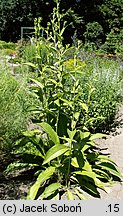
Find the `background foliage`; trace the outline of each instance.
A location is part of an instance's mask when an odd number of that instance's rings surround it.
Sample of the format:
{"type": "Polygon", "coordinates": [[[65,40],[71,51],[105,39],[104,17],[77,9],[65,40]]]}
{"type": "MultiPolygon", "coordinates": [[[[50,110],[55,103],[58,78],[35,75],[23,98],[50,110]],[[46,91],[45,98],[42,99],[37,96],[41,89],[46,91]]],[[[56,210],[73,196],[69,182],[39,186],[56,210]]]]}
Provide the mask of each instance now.
{"type": "MultiPolygon", "coordinates": [[[[84,42],[88,40],[88,42],[94,42],[98,48],[103,44],[105,45],[102,50],[108,52],[117,53],[118,51],[122,43],[123,13],[123,0],[110,0],[112,1],[104,0],[87,0],[89,1],[75,0],[70,1],[60,0],[60,10],[64,12],[70,8],[73,10],[69,14],[67,18],[68,24],[73,23],[67,29],[64,34],[65,43],[72,43],[72,37],[76,31],[76,37],[80,39],[84,42]],[[75,17],[82,17],[82,22],[77,22],[79,21],[75,17]]],[[[55,4],[53,0],[31,0],[33,1],[25,0],[0,0],[0,39],[8,41],[17,41],[20,37],[20,28],[23,26],[34,26],[33,22],[34,18],[39,16],[43,18],[42,25],[46,27],[46,23],[50,20],[52,10],[55,4]]]]}

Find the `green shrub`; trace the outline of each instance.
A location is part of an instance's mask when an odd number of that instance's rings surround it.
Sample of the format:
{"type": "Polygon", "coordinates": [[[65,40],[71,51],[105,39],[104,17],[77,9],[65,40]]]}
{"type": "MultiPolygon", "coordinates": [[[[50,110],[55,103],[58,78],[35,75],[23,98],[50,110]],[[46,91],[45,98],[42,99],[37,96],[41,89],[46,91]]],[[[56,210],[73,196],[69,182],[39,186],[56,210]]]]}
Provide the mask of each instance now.
{"type": "Polygon", "coordinates": [[[14,142],[20,135],[22,130],[26,129],[30,114],[28,111],[29,105],[30,107],[33,103],[33,98],[29,92],[29,90],[27,87],[25,76],[23,79],[23,76],[18,77],[18,80],[14,79],[7,68],[3,64],[0,69],[0,148],[2,148],[7,151],[13,146],[14,142]]]}
{"type": "Polygon", "coordinates": [[[98,122],[96,125],[95,123],[96,130],[100,131],[99,130],[98,128],[99,128],[104,131],[110,130],[113,126],[113,125],[119,105],[122,101],[122,93],[123,93],[121,85],[120,76],[120,71],[121,73],[119,66],[116,67],[116,65],[113,61],[109,64],[109,68],[106,68],[106,66],[100,67],[100,69],[96,68],[92,75],[93,83],[92,85],[95,87],[95,90],[92,95],[91,100],[90,110],[91,116],[98,117],[96,116],[101,116],[105,117],[104,122],[98,122]],[[112,66],[111,64],[112,62],[112,66]]]}
{"type": "Polygon", "coordinates": [[[99,48],[102,43],[102,41],[103,35],[104,35],[102,26],[97,22],[93,21],[95,22],[90,23],[92,22],[87,23],[86,27],[86,31],[84,32],[85,42],[85,47],[89,49],[89,45],[93,46],[91,47],[99,48]]]}
{"type": "Polygon", "coordinates": [[[107,34],[105,43],[100,47],[103,52],[110,53],[118,55],[121,55],[123,52],[123,31],[122,29],[120,30],[116,28],[116,31],[115,29],[115,28],[111,30],[112,31],[107,34]]]}
{"type": "Polygon", "coordinates": [[[4,54],[4,55],[8,55],[12,56],[16,54],[16,51],[12,49],[6,48],[7,49],[2,49],[2,50],[4,54]]]}
{"type": "Polygon", "coordinates": [[[24,48],[22,54],[22,58],[25,60],[23,61],[29,62],[27,61],[35,62],[36,50],[36,45],[34,44],[29,44],[31,45],[27,44],[24,48]]]}
{"type": "Polygon", "coordinates": [[[86,121],[86,125],[89,130],[89,127],[91,131],[106,132],[108,129],[108,131],[113,127],[114,121],[119,105],[122,101],[122,91],[123,93],[122,86],[122,69],[119,64],[119,61],[110,60],[101,58],[99,58],[92,56],[89,61],[87,59],[86,67],[84,68],[84,72],[82,76],[80,76],[81,84],[81,88],[82,93],[81,96],[83,101],[87,103],[88,109],[88,115],[84,116],[85,115],[81,116],[81,120],[86,121]]]}
{"type": "Polygon", "coordinates": [[[17,53],[19,58],[24,62],[29,62],[27,61],[35,62],[36,54],[37,50],[36,49],[36,45],[35,40],[32,44],[31,41],[29,39],[27,40],[22,39],[24,40],[19,40],[17,43],[16,47],[16,51],[17,53]]]}
{"type": "Polygon", "coordinates": [[[82,70],[86,65],[84,61],[83,63],[80,59],[76,59],[76,61],[73,59],[68,59],[70,60],[66,60],[64,63],[65,68],[66,66],[66,70],[71,71],[73,71],[74,70],[76,66],[80,68],[82,70]],[[75,64],[75,65],[74,66],[74,64],[75,64]]]}
{"type": "Polygon", "coordinates": [[[16,44],[12,42],[8,42],[8,43],[4,41],[0,41],[0,49],[10,49],[15,50],[16,46],[16,44]]]}

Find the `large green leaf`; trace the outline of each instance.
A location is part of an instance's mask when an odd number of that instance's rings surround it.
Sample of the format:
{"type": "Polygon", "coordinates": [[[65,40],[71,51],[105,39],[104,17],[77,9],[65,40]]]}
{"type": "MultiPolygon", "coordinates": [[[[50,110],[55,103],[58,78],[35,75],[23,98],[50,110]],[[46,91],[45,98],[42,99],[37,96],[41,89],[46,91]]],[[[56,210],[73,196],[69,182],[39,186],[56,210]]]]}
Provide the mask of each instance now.
{"type": "Polygon", "coordinates": [[[59,99],[65,103],[62,105],[66,106],[70,106],[72,109],[73,102],[71,101],[69,101],[63,98],[61,98],[59,99]]]}
{"type": "Polygon", "coordinates": [[[106,181],[106,178],[109,182],[111,180],[111,176],[107,174],[104,170],[98,169],[98,167],[94,168],[93,169],[93,170],[97,175],[99,178],[104,178],[106,181]]]}
{"type": "Polygon", "coordinates": [[[61,144],[60,143],[59,138],[57,134],[54,130],[48,123],[44,122],[40,123],[38,123],[39,127],[40,125],[48,135],[51,140],[52,140],[55,145],[61,144]]]}
{"type": "Polygon", "coordinates": [[[60,145],[56,145],[50,148],[46,154],[45,157],[43,164],[43,165],[58,157],[63,154],[70,149],[62,144],[58,144],[60,145]]]}
{"type": "Polygon", "coordinates": [[[39,198],[40,199],[42,200],[45,199],[51,195],[62,186],[61,185],[60,183],[53,183],[49,185],[44,191],[39,198]]]}
{"type": "Polygon", "coordinates": [[[27,196],[27,200],[34,200],[36,196],[40,186],[40,185],[41,184],[36,182],[30,189],[28,195],[27,196]]]}
{"type": "Polygon", "coordinates": [[[72,172],[78,175],[84,175],[94,179],[95,177],[96,179],[96,174],[94,172],[90,171],[89,171],[81,170],[83,171],[78,171],[72,172]]]}
{"type": "Polygon", "coordinates": [[[101,188],[101,189],[106,191],[104,186],[103,182],[100,181],[97,177],[96,173],[95,173],[92,171],[87,171],[81,170],[83,171],[75,171],[74,173],[78,175],[87,176],[92,179],[93,179],[94,182],[97,187],[101,188]]]}
{"type": "MultiPolygon", "coordinates": [[[[77,182],[78,184],[79,182],[79,184],[82,188],[84,190],[90,194],[91,195],[95,197],[100,197],[99,194],[99,192],[98,192],[96,187],[95,184],[94,180],[91,178],[87,176],[81,176],[77,175],[76,178],[74,177],[77,182]]],[[[82,193],[82,189],[81,192],[80,189],[77,189],[82,193]]],[[[73,180],[73,177],[72,178],[73,180]]]]}
{"type": "Polygon", "coordinates": [[[97,159],[101,162],[109,162],[116,166],[117,166],[115,162],[109,157],[106,155],[99,155],[97,159]]]}
{"type": "Polygon", "coordinates": [[[32,78],[31,79],[36,85],[37,83],[37,87],[38,85],[42,90],[44,88],[43,84],[37,80],[36,80],[32,78]]]}
{"type": "Polygon", "coordinates": [[[81,140],[87,138],[89,138],[90,134],[90,132],[83,132],[80,130],[79,129],[80,135],[81,140]]]}
{"type": "Polygon", "coordinates": [[[27,65],[37,69],[37,65],[34,64],[30,62],[27,62],[22,64],[27,65]]]}
{"type": "Polygon", "coordinates": [[[27,196],[27,200],[34,200],[36,196],[40,186],[41,186],[42,182],[43,183],[52,176],[55,171],[55,167],[51,167],[53,166],[49,167],[45,170],[41,172],[36,181],[30,189],[28,194],[27,196]]]}
{"type": "Polygon", "coordinates": [[[105,134],[97,133],[93,135],[90,137],[90,139],[91,141],[97,139],[108,136],[105,134]]]}
{"type": "Polygon", "coordinates": [[[71,165],[74,167],[79,168],[83,168],[85,162],[84,159],[83,153],[80,151],[78,151],[75,158],[74,156],[71,161],[71,165]]]}
{"type": "Polygon", "coordinates": [[[120,172],[116,167],[116,166],[111,163],[107,162],[103,162],[99,164],[98,163],[98,167],[101,167],[99,168],[104,169],[108,171],[112,174],[118,177],[118,178],[122,178],[122,176],[120,172]]]}

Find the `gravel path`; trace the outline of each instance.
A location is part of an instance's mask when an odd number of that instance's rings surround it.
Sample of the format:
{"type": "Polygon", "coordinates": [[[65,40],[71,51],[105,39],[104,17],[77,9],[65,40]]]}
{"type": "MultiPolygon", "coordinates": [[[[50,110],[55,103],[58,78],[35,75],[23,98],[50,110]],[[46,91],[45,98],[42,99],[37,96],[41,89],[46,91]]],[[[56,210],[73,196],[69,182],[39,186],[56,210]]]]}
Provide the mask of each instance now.
{"type": "MultiPolygon", "coordinates": [[[[123,105],[122,105],[119,110],[117,118],[118,118],[118,122],[120,122],[120,127],[116,129],[115,133],[110,134],[106,140],[100,140],[100,143],[101,147],[108,147],[108,149],[107,151],[111,154],[111,158],[115,161],[118,166],[118,168],[121,172],[123,176],[123,105]]],[[[112,199],[123,200],[123,182],[119,183],[117,183],[111,186],[111,192],[107,194],[107,193],[100,191],[101,193],[101,198],[106,200],[108,199],[112,199]]]]}

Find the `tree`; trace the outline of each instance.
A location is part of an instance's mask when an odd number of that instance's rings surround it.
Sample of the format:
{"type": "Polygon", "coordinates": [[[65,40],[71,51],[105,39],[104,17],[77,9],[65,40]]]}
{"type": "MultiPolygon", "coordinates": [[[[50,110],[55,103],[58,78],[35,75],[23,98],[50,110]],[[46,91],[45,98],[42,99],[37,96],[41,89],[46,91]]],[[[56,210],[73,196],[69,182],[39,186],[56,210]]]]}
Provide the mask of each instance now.
{"type": "Polygon", "coordinates": [[[50,13],[53,6],[53,2],[50,2],[50,5],[48,2],[41,0],[17,0],[0,0],[0,15],[1,13],[0,22],[0,38],[5,40],[8,41],[8,40],[15,41],[20,38],[20,28],[23,26],[34,26],[34,18],[40,16],[42,16],[45,24],[47,22],[47,18],[50,13]]]}
{"type": "MultiPolygon", "coordinates": [[[[66,30],[64,34],[65,43],[70,43],[71,39],[76,31],[76,37],[85,42],[85,34],[87,37],[87,29],[94,26],[94,33],[96,30],[96,36],[98,33],[101,38],[101,42],[105,43],[108,34],[112,33],[120,34],[123,27],[123,0],[87,0],[60,0],[60,10],[65,13],[71,7],[70,15],[65,18],[69,24],[72,23],[66,30]],[[101,35],[96,27],[95,23],[97,23],[100,27],[101,35]]],[[[0,39],[8,41],[15,41],[20,38],[20,28],[23,26],[28,26],[26,27],[34,26],[34,18],[38,17],[42,17],[42,24],[45,28],[47,22],[50,19],[52,10],[55,5],[54,0],[0,0],[0,39]]],[[[96,40],[94,38],[90,38],[89,34],[90,41],[96,40]]]]}
{"type": "Polygon", "coordinates": [[[122,27],[123,29],[123,0],[110,0],[112,1],[105,0],[103,4],[99,7],[100,13],[101,11],[101,16],[105,25],[104,27],[105,31],[110,32],[112,28],[115,31],[117,31],[121,29],[122,27]]]}

